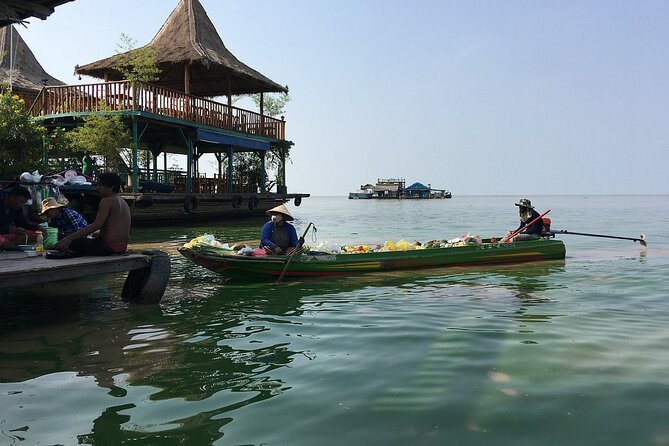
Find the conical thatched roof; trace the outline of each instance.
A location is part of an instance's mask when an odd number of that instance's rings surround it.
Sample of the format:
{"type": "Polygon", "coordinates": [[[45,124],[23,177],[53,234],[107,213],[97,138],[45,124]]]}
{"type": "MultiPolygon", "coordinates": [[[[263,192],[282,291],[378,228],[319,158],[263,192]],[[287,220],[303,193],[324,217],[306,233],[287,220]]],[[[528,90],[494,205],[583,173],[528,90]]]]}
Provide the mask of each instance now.
{"type": "Polygon", "coordinates": [[[8,85],[10,81],[10,68],[14,68],[11,73],[12,89],[18,92],[29,92],[35,94],[41,90],[43,86],[64,85],[64,83],[50,75],[45,71],[37,60],[32,52],[16,30],[11,25],[0,28],[0,82],[8,85]]]}
{"type": "MultiPolygon", "coordinates": [[[[148,46],[156,51],[157,65],[162,71],[160,79],[155,84],[200,96],[211,97],[231,94],[235,95],[265,92],[287,92],[287,88],[280,85],[239,61],[225,46],[203,7],[198,0],[181,0],[148,46]],[[185,80],[188,75],[191,81],[187,86],[185,80]]],[[[122,75],[113,68],[127,57],[127,52],[75,68],[76,73],[109,80],[122,80],[122,75]]]]}
{"type": "Polygon", "coordinates": [[[53,13],[55,7],[74,0],[0,0],[0,26],[5,26],[14,23],[19,23],[30,17],[36,17],[43,20],[53,13]]]}

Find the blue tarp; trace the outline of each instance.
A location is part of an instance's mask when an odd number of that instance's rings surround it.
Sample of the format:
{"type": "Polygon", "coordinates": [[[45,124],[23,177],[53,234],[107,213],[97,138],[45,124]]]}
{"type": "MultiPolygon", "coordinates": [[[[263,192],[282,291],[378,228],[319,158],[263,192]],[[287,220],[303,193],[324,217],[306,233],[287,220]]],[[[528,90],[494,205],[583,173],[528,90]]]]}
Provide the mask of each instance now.
{"type": "Polygon", "coordinates": [[[421,183],[419,182],[417,182],[405,188],[405,190],[429,190],[429,188],[421,183]]]}
{"type": "Polygon", "coordinates": [[[216,144],[226,145],[255,150],[262,150],[267,151],[270,147],[269,141],[267,141],[240,136],[226,134],[200,129],[198,129],[196,139],[199,141],[216,144]]]}

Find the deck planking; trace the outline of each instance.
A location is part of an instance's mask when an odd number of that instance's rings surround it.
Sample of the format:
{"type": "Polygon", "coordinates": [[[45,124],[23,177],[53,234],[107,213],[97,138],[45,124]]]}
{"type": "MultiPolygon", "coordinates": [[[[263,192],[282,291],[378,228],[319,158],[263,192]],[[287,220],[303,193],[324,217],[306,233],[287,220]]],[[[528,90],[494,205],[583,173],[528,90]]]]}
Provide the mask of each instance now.
{"type": "Polygon", "coordinates": [[[26,257],[25,253],[16,251],[12,252],[0,252],[0,288],[5,288],[66,280],[111,273],[127,272],[148,267],[151,262],[151,256],[132,253],[123,255],[103,256],[88,256],[65,259],[47,259],[43,256],[31,257],[26,257]]]}

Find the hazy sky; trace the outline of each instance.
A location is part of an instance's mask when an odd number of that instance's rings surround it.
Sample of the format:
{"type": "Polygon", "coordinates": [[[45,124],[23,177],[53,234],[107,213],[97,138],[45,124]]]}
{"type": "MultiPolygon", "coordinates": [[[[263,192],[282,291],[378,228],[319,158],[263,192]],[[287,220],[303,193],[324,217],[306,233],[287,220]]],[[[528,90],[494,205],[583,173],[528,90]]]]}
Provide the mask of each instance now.
{"type": "MultiPolygon", "coordinates": [[[[287,173],[288,191],[327,195],[344,195],[361,184],[389,177],[405,177],[408,184],[418,181],[451,190],[454,195],[493,194],[532,195],[546,194],[669,193],[669,2],[662,0],[547,0],[375,1],[265,0],[256,1],[200,0],[229,50],[242,61],[281,84],[289,85],[291,100],[286,109],[287,137],[295,143],[287,173]]],[[[132,36],[140,46],[150,42],[179,0],[77,0],[59,7],[46,21],[31,19],[27,28],[17,28],[47,72],[67,83],[78,83],[72,68],[115,54],[121,32],[132,36]]]]}

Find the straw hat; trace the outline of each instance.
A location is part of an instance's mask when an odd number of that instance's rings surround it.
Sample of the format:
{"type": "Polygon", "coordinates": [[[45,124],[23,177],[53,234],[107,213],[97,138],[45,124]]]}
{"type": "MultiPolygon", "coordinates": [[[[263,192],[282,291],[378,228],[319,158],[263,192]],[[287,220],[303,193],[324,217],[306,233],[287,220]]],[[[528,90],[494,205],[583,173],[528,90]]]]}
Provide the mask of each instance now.
{"type": "Polygon", "coordinates": [[[288,210],[283,204],[280,205],[267,211],[266,210],[266,214],[270,216],[273,214],[281,214],[284,216],[284,220],[287,221],[293,221],[294,219],[293,217],[288,210]]]}
{"type": "Polygon", "coordinates": [[[521,198],[518,203],[515,203],[516,206],[523,207],[531,209],[535,209],[534,208],[531,204],[531,202],[529,199],[525,198],[521,198]]]}
{"type": "Polygon", "coordinates": [[[43,200],[42,201],[41,206],[41,210],[40,215],[44,214],[48,210],[57,208],[64,207],[64,205],[56,201],[56,199],[52,197],[49,197],[43,200]]]}

